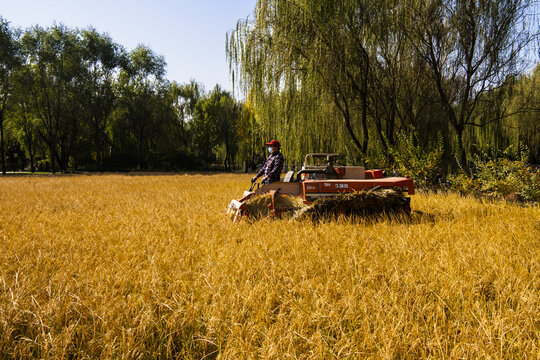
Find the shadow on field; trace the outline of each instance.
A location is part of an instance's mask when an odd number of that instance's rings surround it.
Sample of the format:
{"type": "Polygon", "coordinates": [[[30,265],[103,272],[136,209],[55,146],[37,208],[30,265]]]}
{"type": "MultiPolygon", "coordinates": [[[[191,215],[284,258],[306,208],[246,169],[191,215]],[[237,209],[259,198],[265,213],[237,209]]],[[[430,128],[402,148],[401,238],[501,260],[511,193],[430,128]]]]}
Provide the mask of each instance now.
{"type": "Polygon", "coordinates": [[[88,176],[104,176],[115,175],[139,177],[163,176],[186,175],[192,175],[211,176],[227,174],[235,174],[231,172],[208,170],[197,170],[189,171],[184,171],[113,171],[109,172],[105,171],[104,172],[90,171],[80,171],[58,172],[54,173],[48,172],[37,172],[33,173],[29,172],[9,172],[6,174],[0,174],[0,178],[5,177],[65,177],[88,176]]]}
{"type": "Polygon", "coordinates": [[[358,216],[352,216],[340,215],[327,217],[323,216],[318,216],[314,218],[300,220],[300,222],[306,222],[314,225],[332,223],[342,223],[364,225],[374,225],[378,223],[387,222],[391,224],[418,225],[416,224],[435,224],[437,221],[437,216],[433,214],[415,210],[408,214],[378,214],[358,216]]]}
{"type": "Polygon", "coordinates": [[[433,214],[423,212],[421,211],[415,210],[413,211],[412,211],[409,217],[404,217],[403,220],[405,220],[404,223],[418,224],[425,223],[435,223],[436,221],[436,216],[433,214]]]}

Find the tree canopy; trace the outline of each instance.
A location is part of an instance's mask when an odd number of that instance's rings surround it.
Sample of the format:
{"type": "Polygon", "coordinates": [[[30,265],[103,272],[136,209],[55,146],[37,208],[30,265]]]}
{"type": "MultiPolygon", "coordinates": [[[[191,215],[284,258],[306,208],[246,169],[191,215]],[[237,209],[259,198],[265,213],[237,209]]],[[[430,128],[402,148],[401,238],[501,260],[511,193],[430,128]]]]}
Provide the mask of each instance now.
{"type": "MultiPolygon", "coordinates": [[[[466,162],[466,154],[478,143],[485,148],[503,145],[493,143],[487,134],[493,134],[504,119],[522,112],[532,114],[538,110],[531,102],[523,103],[518,112],[508,106],[516,83],[531,64],[523,61],[525,52],[531,51],[538,37],[538,30],[534,26],[531,2],[518,0],[499,1],[485,0],[380,1],[368,0],[319,1],[295,0],[258,0],[253,19],[240,20],[227,38],[227,51],[231,72],[251,98],[265,132],[281,136],[286,144],[294,148],[291,155],[298,159],[306,149],[339,151],[350,155],[351,159],[361,162],[376,153],[391,157],[388,148],[394,146],[399,133],[418,132],[423,146],[427,148],[437,143],[437,132],[443,132],[448,153],[454,153],[458,163],[466,162]],[[481,134],[475,128],[488,129],[481,134]],[[297,149],[296,143],[306,144],[297,149]]],[[[531,148],[536,147],[537,139],[526,143],[531,148]]],[[[538,160],[540,155],[534,152],[533,157],[538,160]]]]}
{"type": "Polygon", "coordinates": [[[2,171],[28,168],[33,171],[37,168],[48,171],[97,170],[167,170],[217,168],[231,169],[238,166],[238,124],[243,106],[218,85],[207,95],[203,87],[194,80],[186,84],[179,84],[166,79],[166,59],[146,46],[140,45],[129,52],[95,28],[73,29],[61,24],[45,28],[37,26],[21,31],[10,27],[8,22],[2,19],[0,25],[0,128],[2,136],[2,171]]]}
{"type": "Polygon", "coordinates": [[[445,159],[440,165],[452,170],[464,169],[473,157],[496,155],[510,147],[527,149],[529,161],[540,163],[540,111],[538,85],[540,74],[537,47],[539,39],[531,0],[408,0],[398,1],[352,0],[257,0],[253,17],[238,21],[234,30],[226,34],[226,53],[232,77],[244,92],[241,102],[218,84],[208,92],[195,80],[182,84],[166,79],[166,59],[142,44],[129,51],[95,28],[73,29],[61,24],[48,27],[35,26],[24,30],[12,28],[7,20],[0,19],[0,155],[2,171],[22,169],[56,171],[237,169],[244,160],[253,165],[265,159],[264,142],[274,138],[279,139],[288,165],[299,164],[307,152],[341,152],[344,162],[389,168],[436,157],[445,159]],[[413,154],[416,160],[404,158],[403,154],[413,154]]]}

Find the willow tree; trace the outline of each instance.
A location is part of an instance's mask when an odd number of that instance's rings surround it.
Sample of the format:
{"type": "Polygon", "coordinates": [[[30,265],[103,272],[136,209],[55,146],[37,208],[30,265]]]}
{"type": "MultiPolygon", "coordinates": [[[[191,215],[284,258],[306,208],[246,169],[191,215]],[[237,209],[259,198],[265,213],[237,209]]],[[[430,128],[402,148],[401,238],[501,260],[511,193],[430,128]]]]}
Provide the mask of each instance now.
{"type": "Polygon", "coordinates": [[[505,135],[511,143],[516,144],[525,145],[529,151],[529,161],[534,164],[540,163],[540,90],[540,61],[531,73],[520,78],[513,87],[513,96],[509,99],[508,103],[502,105],[506,111],[502,122],[505,135]]]}
{"type": "Polygon", "coordinates": [[[417,54],[424,60],[428,67],[431,80],[436,87],[441,105],[445,111],[450,127],[455,131],[457,143],[457,156],[463,165],[466,160],[463,139],[464,131],[470,127],[482,127],[500,120],[498,114],[492,118],[487,118],[477,111],[480,105],[487,106],[499,104],[505,100],[490,96],[495,90],[505,87],[529,65],[523,61],[528,45],[537,38],[537,30],[527,24],[529,12],[533,3],[529,0],[459,0],[455,1],[443,0],[419,1],[406,1],[410,10],[409,19],[404,29],[417,54]]]}
{"type": "MultiPolygon", "coordinates": [[[[333,104],[351,141],[359,152],[365,155],[369,144],[368,117],[368,85],[372,62],[374,58],[372,28],[377,21],[378,9],[386,3],[373,0],[352,1],[266,0],[258,0],[254,19],[238,21],[236,29],[228,34],[226,50],[233,75],[240,74],[241,87],[252,92],[255,104],[263,106],[268,104],[268,98],[279,99],[277,105],[284,109],[287,117],[296,116],[298,133],[306,136],[313,132],[313,126],[320,118],[312,115],[321,113],[315,108],[327,100],[333,104]],[[290,106],[293,101],[300,103],[308,99],[313,110],[310,117],[306,116],[305,108],[290,106]],[[299,96],[301,100],[292,100],[299,96]]],[[[329,137],[335,136],[335,131],[329,130],[323,135],[329,137]]]]}

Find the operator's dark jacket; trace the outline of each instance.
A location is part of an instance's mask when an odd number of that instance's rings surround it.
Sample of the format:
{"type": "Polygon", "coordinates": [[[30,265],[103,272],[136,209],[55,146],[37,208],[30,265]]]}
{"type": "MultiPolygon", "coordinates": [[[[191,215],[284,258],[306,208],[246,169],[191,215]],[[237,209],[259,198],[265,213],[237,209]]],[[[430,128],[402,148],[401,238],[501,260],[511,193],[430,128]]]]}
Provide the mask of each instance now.
{"type": "Polygon", "coordinates": [[[257,178],[264,174],[269,180],[269,182],[280,181],[280,175],[282,171],[284,162],[284,158],[280,151],[277,152],[270,155],[262,167],[257,174],[257,178]]]}

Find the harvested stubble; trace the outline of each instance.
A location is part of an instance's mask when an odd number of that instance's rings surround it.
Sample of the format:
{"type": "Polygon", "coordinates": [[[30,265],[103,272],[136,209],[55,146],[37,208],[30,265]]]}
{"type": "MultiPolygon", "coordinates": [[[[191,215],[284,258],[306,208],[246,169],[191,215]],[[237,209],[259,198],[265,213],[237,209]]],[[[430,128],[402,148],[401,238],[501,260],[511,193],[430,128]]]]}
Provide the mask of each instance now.
{"type": "Polygon", "coordinates": [[[537,358],[540,351],[540,209],[504,203],[486,203],[450,194],[412,196],[413,217],[404,221],[382,217],[372,222],[335,221],[319,222],[287,220],[233,223],[223,214],[229,201],[243,192],[250,176],[228,175],[131,176],[86,176],[38,178],[0,178],[0,358],[41,358],[46,359],[101,358],[275,359],[384,358],[537,358]]]}

